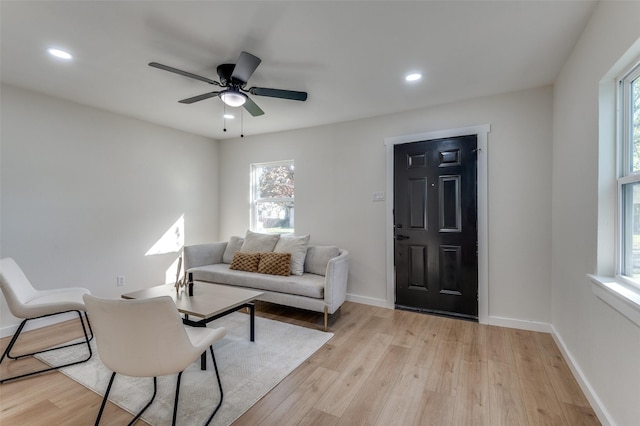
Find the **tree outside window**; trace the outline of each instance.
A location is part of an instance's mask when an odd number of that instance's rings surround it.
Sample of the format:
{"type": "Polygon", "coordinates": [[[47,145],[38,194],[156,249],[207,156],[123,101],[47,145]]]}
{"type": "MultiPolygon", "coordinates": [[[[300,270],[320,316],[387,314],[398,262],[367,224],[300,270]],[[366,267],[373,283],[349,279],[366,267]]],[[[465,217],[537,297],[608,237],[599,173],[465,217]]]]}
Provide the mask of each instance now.
{"type": "Polygon", "coordinates": [[[294,233],[294,162],[291,160],[279,162],[254,164],[251,165],[252,188],[252,210],[251,214],[252,222],[251,228],[254,232],[275,233],[294,233]]]}

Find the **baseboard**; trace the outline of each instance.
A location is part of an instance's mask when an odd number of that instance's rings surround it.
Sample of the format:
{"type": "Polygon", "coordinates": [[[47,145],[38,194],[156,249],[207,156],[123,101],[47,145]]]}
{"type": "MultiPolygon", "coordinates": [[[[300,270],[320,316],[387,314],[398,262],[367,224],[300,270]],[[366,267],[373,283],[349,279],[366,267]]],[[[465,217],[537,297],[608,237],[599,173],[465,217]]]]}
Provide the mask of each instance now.
{"type": "MultiPolygon", "coordinates": [[[[488,316],[488,324],[498,326],[534,331],[541,332],[552,333],[552,328],[550,324],[532,321],[521,320],[492,316],[488,316]]],[[[390,303],[386,300],[367,297],[351,294],[346,294],[346,300],[348,301],[379,307],[390,309],[395,309],[395,303],[390,303]]]]}
{"type": "Polygon", "coordinates": [[[390,309],[394,309],[395,307],[393,303],[386,302],[388,300],[366,297],[350,294],[346,294],[346,300],[352,302],[373,306],[385,308],[390,309]]]}
{"type": "Polygon", "coordinates": [[[552,333],[552,326],[547,323],[514,319],[494,316],[488,316],[488,325],[498,326],[512,328],[539,332],[552,333]]]}
{"type": "MultiPolygon", "coordinates": [[[[77,318],[77,313],[73,312],[57,315],[50,317],[35,319],[28,322],[22,332],[24,332],[36,329],[66,321],[77,318]]],[[[11,336],[16,332],[18,328],[20,323],[15,324],[0,328],[0,338],[11,336]]]]}
{"type": "Polygon", "coordinates": [[[615,426],[615,423],[609,414],[604,405],[591,385],[585,376],[582,370],[568,349],[562,338],[557,332],[553,326],[551,326],[552,330],[551,333],[553,337],[572,373],[599,420],[603,426],[615,426]]]}

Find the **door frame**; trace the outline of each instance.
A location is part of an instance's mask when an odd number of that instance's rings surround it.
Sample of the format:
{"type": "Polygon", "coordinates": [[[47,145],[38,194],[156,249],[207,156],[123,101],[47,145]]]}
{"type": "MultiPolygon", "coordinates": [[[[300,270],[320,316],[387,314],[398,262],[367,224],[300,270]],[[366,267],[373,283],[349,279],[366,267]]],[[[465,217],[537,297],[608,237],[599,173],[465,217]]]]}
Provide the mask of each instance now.
{"type": "Polygon", "coordinates": [[[489,301],[488,234],[488,133],[490,133],[490,124],[486,124],[460,128],[448,129],[416,134],[388,137],[384,139],[386,155],[386,216],[385,223],[386,259],[387,307],[395,309],[395,280],[393,222],[394,188],[393,184],[394,176],[394,166],[393,157],[394,145],[469,135],[476,135],[478,152],[477,161],[477,205],[478,237],[478,321],[482,324],[488,324],[488,309],[489,301]]]}

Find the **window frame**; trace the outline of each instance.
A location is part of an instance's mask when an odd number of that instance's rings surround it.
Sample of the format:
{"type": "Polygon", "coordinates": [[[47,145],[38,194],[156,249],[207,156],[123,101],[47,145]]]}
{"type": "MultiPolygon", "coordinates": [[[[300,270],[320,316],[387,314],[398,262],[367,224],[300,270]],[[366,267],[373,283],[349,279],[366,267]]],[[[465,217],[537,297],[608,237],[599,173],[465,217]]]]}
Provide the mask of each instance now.
{"type": "Polygon", "coordinates": [[[627,222],[626,215],[633,214],[633,210],[626,201],[625,189],[629,185],[640,184],[640,169],[633,171],[633,131],[631,83],[640,84],[640,59],[636,59],[631,66],[627,67],[617,80],[616,101],[616,130],[617,183],[616,202],[617,210],[616,237],[617,241],[615,263],[616,267],[615,278],[640,291],[640,278],[636,278],[625,274],[626,261],[625,257],[629,257],[627,240],[630,236],[626,232],[627,222]]]}
{"type": "MultiPolygon", "coordinates": [[[[259,232],[268,233],[265,230],[258,227],[258,205],[261,203],[270,202],[279,203],[286,202],[290,203],[295,207],[295,162],[292,158],[291,160],[284,160],[267,162],[253,163],[250,164],[250,230],[254,232],[259,232]],[[289,166],[293,168],[294,172],[294,196],[290,197],[276,197],[262,198],[258,197],[258,178],[257,169],[268,166],[278,166],[280,165],[289,166]]],[[[293,226],[276,233],[287,234],[294,234],[295,225],[293,226]]]]}

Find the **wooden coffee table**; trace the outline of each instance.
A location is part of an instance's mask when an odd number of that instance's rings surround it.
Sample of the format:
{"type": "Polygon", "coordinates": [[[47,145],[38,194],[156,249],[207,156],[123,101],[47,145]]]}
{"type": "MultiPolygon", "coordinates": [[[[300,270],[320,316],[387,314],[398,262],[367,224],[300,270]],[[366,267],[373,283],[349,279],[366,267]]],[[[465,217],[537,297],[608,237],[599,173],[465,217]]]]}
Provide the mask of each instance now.
{"type": "MultiPolygon", "coordinates": [[[[244,308],[249,308],[250,316],[250,341],[255,341],[255,305],[251,302],[264,293],[244,288],[194,281],[193,296],[189,296],[186,288],[181,289],[178,293],[173,285],[162,285],[120,295],[124,299],[144,299],[163,296],[170,296],[175,302],[179,312],[184,314],[183,323],[195,327],[206,327],[207,323],[244,308]],[[193,321],[190,316],[199,318],[193,321]]],[[[201,358],[202,369],[206,369],[206,351],[201,358]]]]}

